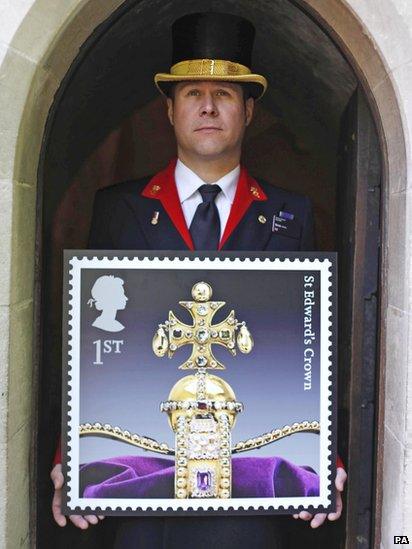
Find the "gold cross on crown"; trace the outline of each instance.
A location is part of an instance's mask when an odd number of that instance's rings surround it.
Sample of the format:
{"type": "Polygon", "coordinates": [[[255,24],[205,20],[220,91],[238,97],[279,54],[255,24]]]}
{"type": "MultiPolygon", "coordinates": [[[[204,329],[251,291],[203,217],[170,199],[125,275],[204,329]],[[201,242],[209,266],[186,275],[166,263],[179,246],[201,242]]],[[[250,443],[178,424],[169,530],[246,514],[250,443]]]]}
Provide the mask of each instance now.
{"type": "Polygon", "coordinates": [[[176,350],[185,345],[192,345],[192,351],[190,357],[178,367],[181,369],[225,369],[224,365],[213,355],[212,345],[220,345],[226,348],[234,357],[236,353],[236,345],[242,353],[249,353],[253,347],[253,339],[247,327],[245,322],[239,322],[235,317],[234,309],[229,314],[222,322],[213,325],[213,318],[217,311],[225,305],[225,301],[211,301],[212,289],[207,282],[197,282],[192,289],[192,295],[193,301],[179,301],[180,305],[189,311],[193,321],[192,325],[185,324],[177,318],[173,311],[169,311],[169,318],[164,324],[160,324],[152,342],[153,352],[161,358],[167,354],[170,359],[176,350]]]}

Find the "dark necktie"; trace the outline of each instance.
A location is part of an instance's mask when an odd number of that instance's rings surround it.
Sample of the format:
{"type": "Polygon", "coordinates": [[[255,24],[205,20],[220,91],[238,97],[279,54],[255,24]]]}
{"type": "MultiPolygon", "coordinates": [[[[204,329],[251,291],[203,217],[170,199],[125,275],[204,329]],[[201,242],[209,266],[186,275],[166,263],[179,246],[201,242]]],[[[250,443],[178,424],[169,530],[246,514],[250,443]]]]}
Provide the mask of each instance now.
{"type": "Polygon", "coordinates": [[[195,250],[217,250],[220,239],[220,219],[218,210],[214,200],[222,188],[215,184],[203,184],[198,190],[202,197],[203,202],[199,204],[197,208],[189,229],[191,234],[195,250]]]}

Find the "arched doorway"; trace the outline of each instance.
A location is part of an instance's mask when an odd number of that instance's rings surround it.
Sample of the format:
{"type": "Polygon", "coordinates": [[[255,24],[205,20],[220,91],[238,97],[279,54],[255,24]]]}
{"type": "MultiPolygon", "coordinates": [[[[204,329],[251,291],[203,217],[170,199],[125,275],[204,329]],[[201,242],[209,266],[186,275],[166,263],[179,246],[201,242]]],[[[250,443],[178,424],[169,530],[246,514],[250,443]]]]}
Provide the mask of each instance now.
{"type": "MultiPolygon", "coordinates": [[[[388,131],[384,134],[387,140],[388,144],[389,151],[389,155],[384,158],[387,160],[387,168],[389,168],[387,175],[390,176],[388,180],[390,184],[390,178],[393,173],[391,173],[391,169],[396,162],[396,160],[401,160],[400,165],[398,161],[397,168],[400,174],[403,165],[404,167],[402,155],[402,146],[400,152],[398,151],[396,159],[390,155],[391,151],[390,149],[392,138],[394,137],[394,133],[399,130],[400,126],[399,126],[398,130],[395,128],[389,128],[388,126],[388,131]]],[[[20,143],[22,148],[18,149],[18,155],[17,155],[15,167],[21,170],[23,164],[22,157],[22,150],[27,150],[28,145],[27,134],[25,138],[25,132],[28,129],[24,127],[24,124],[22,124],[21,133],[20,137],[22,138],[20,143]]],[[[332,23],[331,19],[333,19],[333,10],[340,11],[345,9],[337,2],[335,5],[330,7],[330,13],[327,9],[323,14],[320,8],[318,13],[319,17],[324,17],[328,20],[328,13],[329,15],[329,19],[332,23]]],[[[381,121],[385,122],[385,110],[383,105],[379,107],[379,112],[383,120],[381,121]]],[[[122,9],[122,13],[128,10],[134,3],[128,2],[127,5],[123,5],[122,9]]],[[[236,8],[228,3],[228,6],[223,8],[229,11],[232,7],[233,11],[236,8]]],[[[376,64],[374,66],[375,70],[378,66],[381,68],[378,58],[375,58],[376,64]]],[[[349,20],[351,16],[350,12],[345,12],[345,17],[347,22],[349,17],[349,20]]],[[[11,339],[16,338],[17,332],[11,332],[11,339]]],[[[39,114],[39,119],[44,119],[45,112],[39,114]]],[[[25,123],[28,119],[27,111],[26,112],[26,116],[22,118],[25,123]]],[[[356,57],[356,49],[354,46],[353,49],[354,57],[356,57]]],[[[46,209],[51,205],[45,202],[46,209]]],[[[370,52],[371,47],[369,43],[368,52],[370,52]]],[[[349,39],[347,45],[352,44],[349,39]]],[[[43,89],[44,84],[43,82],[40,89],[43,89]]],[[[356,68],[357,64],[354,60],[354,65],[356,68]]],[[[364,66],[365,71],[367,71],[366,64],[364,66]]],[[[115,18],[119,17],[119,14],[116,14],[115,18]]],[[[358,62],[361,64],[361,60],[359,58],[358,62]]],[[[337,23],[335,27],[340,27],[337,23]]],[[[366,80],[368,80],[368,75],[366,75],[366,80]]],[[[244,12],[247,17],[249,15],[245,12],[244,12]]],[[[377,98],[379,98],[379,94],[377,94],[377,98]]],[[[11,362],[11,366],[13,366],[13,362],[11,362]]],[[[285,137],[282,133],[282,138],[285,137]]],[[[32,214],[35,211],[32,209],[32,214]]],[[[44,111],[47,112],[48,108],[44,111]]],[[[221,9],[224,7],[222,5],[221,9]]],[[[273,113],[275,110],[273,108],[273,113]]],[[[370,90],[370,87],[367,88],[370,90]]],[[[393,97],[393,94],[390,95],[393,97]]],[[[107,21],[105,25],[107,25],[107,21]]],[[[360,76],[358,73],[358,77],[360,76]]],[[[253,19],[253,17],[250,18],[253,19]]],[[[390,88],[389,91],[390,93],[390,88]]],[[[385,128],[385,123],[384,126],[385,128]]],[[[40,129],[41,131],[41,126],[40,129]]],[[[37,132],[40,133],[42,132],[37,132]]],[[[398,143],[399,145],[399,140],[398,143]]],[[[388,151],[383,151],[386,152],[388,151]]]]}
{"type": "MultiPolygon", "coordinates": [[[[175,153],[173,134],[166,118],[164,102],[153,86],[152,78],[158,67],[167,68],[170,55],[170,27],[174,19],[189,11],[204,10],[204,2],[129,2],[89,38],[62,85],[60,96],[54,103],[43,147],[44,154],[41,175],[43,181],[44,273],[45,318],[42,391],[56,398],[47,401],[40,395],[40,404],[47,402],[40,415],[50,425],[50,417],[58,418],[59,389],[59,372],[52,367],[58,360],[60,348],[61,249],[66,248],[82,248],[86,245],[92,200],[96,189],[124,180],[133,179],[159,171],[175,153]]],[[[359,83],[350,65],[333,42],[316,23],[300,9],[287,0],[279,0],[271,5],[223,2],[215,9],[240,14],[253,21],[257,30],[255,70],[269,76],[269,92],[257,106],[256,119],[246,139],[243,160],[253,174],[278,186],[309,195],[314,204],[320,250],[343,250],[350,238],[345,236],[340,244],[335,232],[336,210],[346,192],[338,186],[338,153],[345,155],[346,144],[339,150],[344,112],[359,83]]],[[[316,547],[344,544],[345,535],[344,520],[336,525],[329,525],[316,532],[308,532],[306,525],[287,524],[291,546],[303,544],[316,547]]],[[[342,450],[350,427],[350,413],[359,403],[350,404],[352,371],[342,367],[342,450]]],[[[349,180],[340,185],[354,187],[341,214],[345,218],[356,206],[357,182],[349,180]]],[[[349,263],[341,273],[351,296],[354,276],[349,263]]],[[[344,347],[352,347],[352,306],[346,311],[348,336],[344,347]]],[[[81,543],[81,534],[65,532],[62,543],[81,543]]],[[[50,453],[44,453],[45,441],[40,441],[42,465],[41,470],[46,472],[50,453]]],[[[370,538],[370,515],[361,532],[370,538]]],[[[41,506],[45,510],[51,494],[46,494],[41,506]]],[[[349,223],[352,228],[358,223],[357,213],[349,223]]],[[[370,513],[371,483],[366,507],[370,513]]],[[[352,357],[347,352],[347,364],[352,363],[352,357]]],[[[340,233],[345,222],[341,221],[338,228],[340,233]]],[[[370,463],[367,475],[372,476],[370,463]]]]}

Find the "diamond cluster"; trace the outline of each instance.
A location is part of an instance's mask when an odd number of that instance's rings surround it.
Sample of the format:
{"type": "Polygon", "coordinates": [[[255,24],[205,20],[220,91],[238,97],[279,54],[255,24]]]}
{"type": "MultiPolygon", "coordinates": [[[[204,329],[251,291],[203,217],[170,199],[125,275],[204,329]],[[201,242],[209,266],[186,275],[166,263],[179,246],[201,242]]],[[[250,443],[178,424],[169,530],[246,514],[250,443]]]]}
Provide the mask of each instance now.
{"type": "MultiPolygon", "coordinates": [[[[188,457],[192,459],[217,459],[219,456],[219,436],[216,427],[214,427],[213,431],[204,431],[202,422],[209,420],[197,419],[192,419],[191,424],[191,431],[188,437],[188,457]],[[193,427],[193,423],[197,422],[201,425],[193,427]]],[[[215,424],[214,420],[211,421],[215,424]]]]}
{"type": "Polygon", "coordinates": [[[183,411],[191,410],[214,411],[229,410],[238,413],[242,412],[244,408],[242,402],[228,401],[195,400],[192,401],[188,400],[183,401],[163,401],[160,405],[160,410],[163,412],[167,412],[179,410],[185,410],[183,411]]]}

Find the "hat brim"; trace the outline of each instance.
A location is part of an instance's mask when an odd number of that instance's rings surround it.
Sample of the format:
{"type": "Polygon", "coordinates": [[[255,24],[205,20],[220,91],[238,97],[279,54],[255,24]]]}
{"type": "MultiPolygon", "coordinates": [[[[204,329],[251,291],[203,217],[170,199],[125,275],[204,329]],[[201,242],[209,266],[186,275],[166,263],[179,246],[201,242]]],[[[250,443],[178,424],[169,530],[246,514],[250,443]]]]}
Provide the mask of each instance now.
{"type": "Polygon", "coordinates": [[[171,86],[176,83],[184,81],[224,81],[247,85],[251,95],[256,100],[261,98],[267,89],[267,79],[261,75],[256,74],[238,75],[227,75],[223,76],[217,75],[212,75],[208,76],[204,75],[174,75],[167,73],[157,73],[154,78],[154,82],[161,93],[168,96],[171,86]]]}

